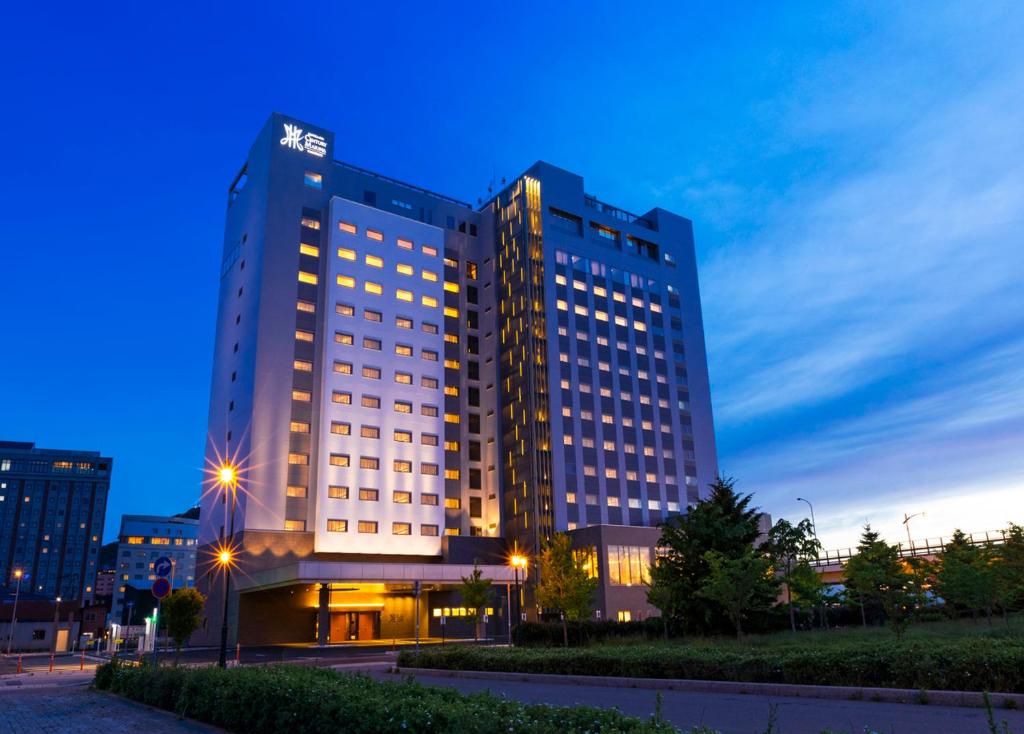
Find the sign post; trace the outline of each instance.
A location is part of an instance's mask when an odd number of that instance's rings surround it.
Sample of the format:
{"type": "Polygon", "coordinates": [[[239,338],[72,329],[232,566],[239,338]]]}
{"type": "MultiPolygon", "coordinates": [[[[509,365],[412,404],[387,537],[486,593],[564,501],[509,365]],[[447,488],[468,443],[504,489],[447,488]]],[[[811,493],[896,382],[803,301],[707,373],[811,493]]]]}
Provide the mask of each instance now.
{"type": "Polygon", "coordinates": [[[174,565],[170,558],[163,556],[155,561],[153,565],[154,572],[157,577],[152,586],[151,593],[157,600],[158,605],[153,614],[153,662],[155,667],[158,662],[158,634],[160,615],[162,607],[162,600],[172,592],[171,582],[167,578],[173,573],[174,565]]]}

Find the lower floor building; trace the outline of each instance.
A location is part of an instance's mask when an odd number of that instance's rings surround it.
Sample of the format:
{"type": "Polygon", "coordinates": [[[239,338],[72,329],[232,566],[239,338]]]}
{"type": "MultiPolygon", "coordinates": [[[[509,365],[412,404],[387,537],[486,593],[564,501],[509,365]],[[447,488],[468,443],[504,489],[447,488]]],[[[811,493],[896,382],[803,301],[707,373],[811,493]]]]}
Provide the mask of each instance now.
{"type": "MultiPolygon", "coordinates": [[[[444,538],[443,556],[430,557],[314,553],[311,533],[251,531],[236,534],[228,594],[227,621],[229,645],[358,644],[373,641],[404,642],[419,638],[507,638],[516,619],[537,619],[544,612],[534,605],[532,591],[539,579],[538,563],[532,558],[524,573],[509,564],[510,551],[499,538],[453,536],[444,538]],[[476,569],[491,583],[490,598],[477,623],[461,596],[462,581],[476,569]]],[[[589,574],[599,580],[593,603],[595,618],[630,622],[659,614],[646,600],[646,579],[660,532],[657,528],[600,525],[569,532],[589,574]]],[[[224,612],[225,568],[216,561],[218,547],[200,547],[197,565],[197,586],[208,597],[202,628],[192,636],[192,644],[219,644],[224,612]]]]}

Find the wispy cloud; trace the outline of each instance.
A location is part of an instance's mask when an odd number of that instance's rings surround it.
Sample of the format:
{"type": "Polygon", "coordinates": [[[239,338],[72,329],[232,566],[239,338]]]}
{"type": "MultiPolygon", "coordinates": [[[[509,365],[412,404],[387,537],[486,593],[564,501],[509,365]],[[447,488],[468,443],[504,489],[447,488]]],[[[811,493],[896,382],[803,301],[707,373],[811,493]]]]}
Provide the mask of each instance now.
{"type": "MultiPolygon", "coordinates": [[[[973,21],[947,14],[933,20],[951,33],[967,24],[969,44],[939,48],[929,57],[881,47],[904,29],[895,28],[809,70],[790,99],[779,105],[778,132],[771,145],[813,150],[820,167],[784,188],[753,187],[750,199],[767,212],[749,232],[749,219],[715,243],[703,262],[701,275],[717,423],[723,462],[771,511],[793,512],[796,494],[816,495],[825,509],[818,523],[839,542],[846,542],[866,516],[888,525],[912,503],[952,507],[956,496],[972,522],[1005,522],[1009,510],[1024,522],[1024,196],[1024,55],[998,52],[1022,25],[1001,15],[973,21]],[[992,503],[987,507],[971,499],[984,496],[992,503]]],[[[683,177],[657,187],[657,196],[686,198],[696,216],[740,215],[745,187],[728,180],[713,183],[703,199],[694,195],[695,179],[683,177]]],[[[907,31],[934,40],[941,28],[907,31]]]]}

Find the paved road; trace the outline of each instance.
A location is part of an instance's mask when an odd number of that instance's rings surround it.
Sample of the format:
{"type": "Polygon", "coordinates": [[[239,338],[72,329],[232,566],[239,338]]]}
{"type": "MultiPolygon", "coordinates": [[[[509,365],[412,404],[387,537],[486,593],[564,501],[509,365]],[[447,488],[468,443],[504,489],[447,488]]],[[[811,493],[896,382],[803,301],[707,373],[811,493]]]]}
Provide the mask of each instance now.
{"type": "MultiPolygon", "coordinates": [[[[726,734],[762,734],[766,730],[771,705],[777,706],[778,730],[782,734],[819,734],[824,729],[861,734],[866,730],[887,734],[988,734],[984,710],[978,709],[835,700],[662,691],[664,716],[683,730],[702,723],[726,734]]],[[[465,693],[488,690],[523,702],[614,707],[634,716],[648,717],[654,710],[657,691],[652,690],[596,686],[562,685],[539,686],[535,683],[454,678],[439,676],[416,676],[423,684],[452,687],[465,693]]],[[[1011,733],[1024,732],[1024,711],[999,710],[996,719],[1009,721],[1011,733]]],[[[394,680],[397,676],[386,673],[373,673],[374,677],[384,680],[394,680]]]]}
{"type": "MultiPolygon", "coordinates": [[[[26,654],[22,656],[22,673],[37,672],[48,672],[50,663],[49,655],[26,654]]],[[[54,671],[79,671],[81,664],[81,656],[77,654],[55,655],[54,666],[54,671]]],[[[0,675],[13,674],[17,673],[18,655],[13,653],[10,657],[0,657],[0,675]]],[[[94,670],[96,664],[94,660],[87,656],[85,662],[85,670],[94,670]]]]}
{"type": "Polygon", "coordinates": [[[0,734],[139,734],[143,732],[167,732],[175,734],[223,734],[222,730],[194,722],[183,720],[172,714],[155,710],[106,694],[94,692],[82,687],[71,689],[44,689],[0,690],[0,734]]]}

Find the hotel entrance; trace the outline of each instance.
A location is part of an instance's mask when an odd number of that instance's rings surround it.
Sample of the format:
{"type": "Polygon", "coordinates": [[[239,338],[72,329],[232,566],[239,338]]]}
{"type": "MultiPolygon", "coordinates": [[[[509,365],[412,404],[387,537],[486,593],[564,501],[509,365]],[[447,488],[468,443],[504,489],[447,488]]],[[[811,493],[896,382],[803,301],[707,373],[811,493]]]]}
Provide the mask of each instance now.
{"type": "Polygon", "coordinates": [[[343,612],[331,612],[330,617],[330,642],[335,643],[343,642],[380,639],[380,625],[381,613],[377,611],[347,611],[343,612]]]}

